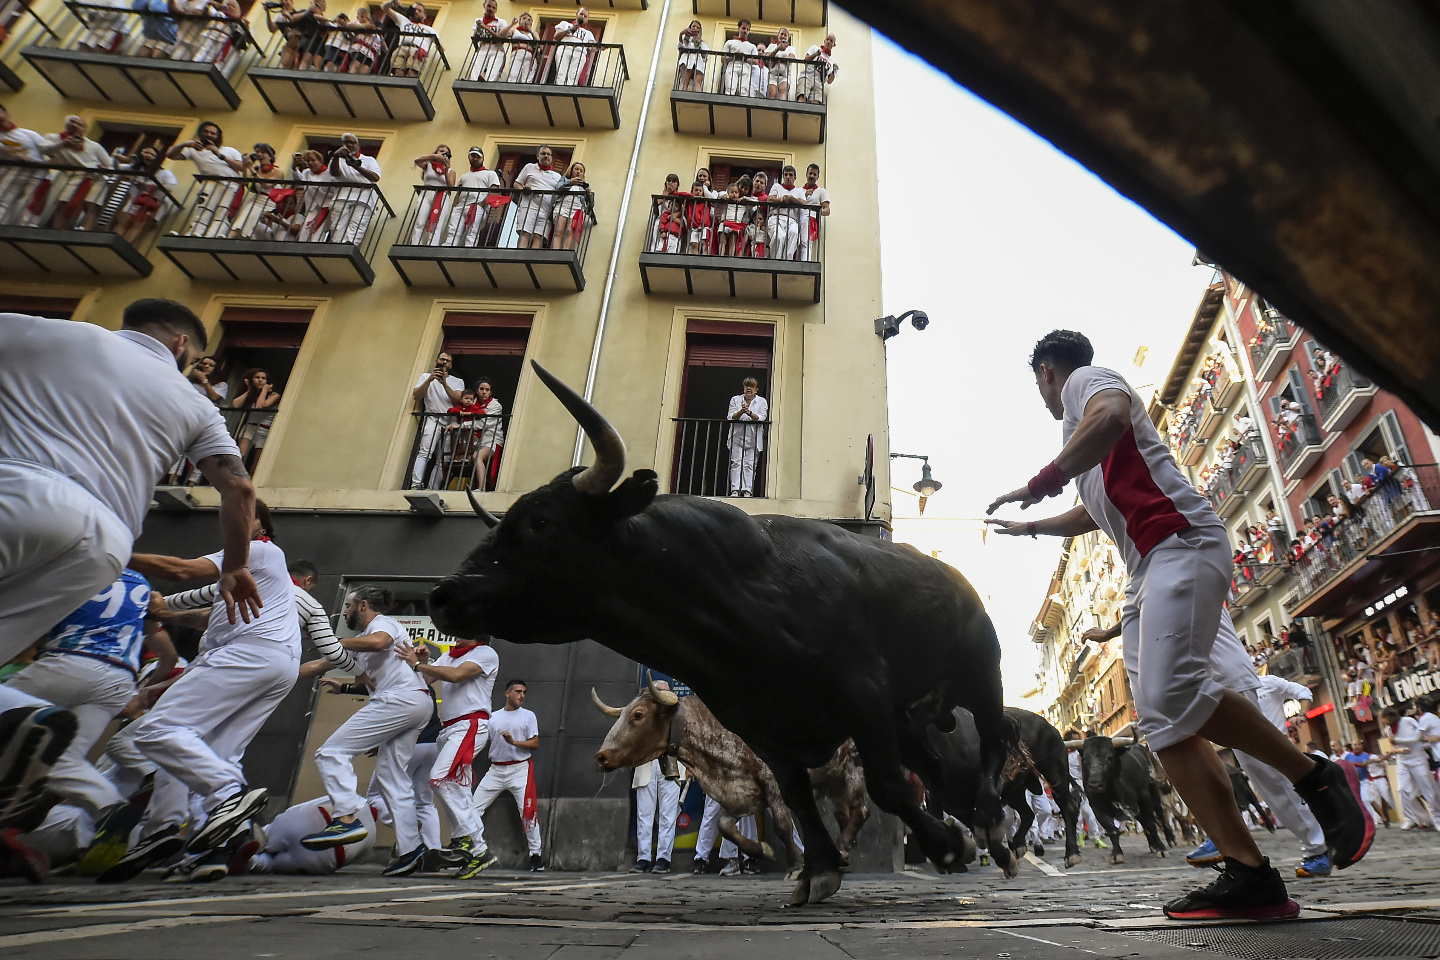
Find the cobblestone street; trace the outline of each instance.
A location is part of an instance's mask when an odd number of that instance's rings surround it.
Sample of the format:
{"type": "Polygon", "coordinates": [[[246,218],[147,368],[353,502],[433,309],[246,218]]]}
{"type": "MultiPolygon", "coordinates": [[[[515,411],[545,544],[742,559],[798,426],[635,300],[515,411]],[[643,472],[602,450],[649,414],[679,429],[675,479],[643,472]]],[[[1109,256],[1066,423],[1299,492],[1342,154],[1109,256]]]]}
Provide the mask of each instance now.
{"type": "MultiPolygon", "coordinates": [[[[368,865],[331,877],[248,877],[210,886],[140,883],[114,888],[67,882],[0,888],[0,947],[7,959],[76,957],[138,960],[380,956],[385,954],[533,960],[756,957],[807,958],[971,957],[1010,960],[1072,956],[1199,958],[1216,956],[1289,958],[1432,957],[1440,954],[1440,845],[1435,834],[1383,831],[1363,864],[1327,879],[1294,881],[1291,894],[1305,907],[1301,922],[1274,926],[1202,927],[1169,923],[1158,915],[1161,902],[1206,879],[1206,872],[1185,866],[1182,849],[1163,860],[1132,852],[1123,866],[1102,862],[1103,851],[1086,848],[1085,862],[1068,872],[1031,858],[1012,881],[990,866],[946,878],[916,871],[900,876],[851,876],[830,902],[798,910],[783,907],[791,886],[776,875],[740,878],[488,872],[476,883],[462,884],[434,874],[389,881],[368,865]]],[[[1260,842],[1289,875],[1294,870],[1293,840],[1281,832],[1260,842]]]]}

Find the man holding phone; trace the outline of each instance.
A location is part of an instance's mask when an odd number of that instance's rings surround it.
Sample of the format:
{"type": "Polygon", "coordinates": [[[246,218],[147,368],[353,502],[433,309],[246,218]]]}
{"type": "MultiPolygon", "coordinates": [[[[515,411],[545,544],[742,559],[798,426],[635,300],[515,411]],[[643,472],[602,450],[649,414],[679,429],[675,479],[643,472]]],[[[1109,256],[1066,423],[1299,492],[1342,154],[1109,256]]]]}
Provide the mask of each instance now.
{"type": "Polygon", "coordinates": [[[451,406],[459,404],[464,384],[460,378],[450,375],[453,360],[449,353],[442,351],[438,355],[432,371],[422,376],[412,390],[412,397],[418,411],[426,414],[421,423],[419,439],[411,472],[411,489],[426,489],[426,477],[429,465],[437,460],[446,420],[444,416],[451,406]]]}

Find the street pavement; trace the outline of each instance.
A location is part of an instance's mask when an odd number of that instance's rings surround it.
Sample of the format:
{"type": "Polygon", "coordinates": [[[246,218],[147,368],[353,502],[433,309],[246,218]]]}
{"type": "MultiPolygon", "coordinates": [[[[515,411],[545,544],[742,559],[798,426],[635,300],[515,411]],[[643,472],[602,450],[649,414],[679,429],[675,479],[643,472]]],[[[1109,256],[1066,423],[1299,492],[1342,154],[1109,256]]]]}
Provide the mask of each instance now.
{"type": "MultiPolygon", "coordinates": [[[[1161,918],[1159,904],[1210,878],[1210,872],[1186,866],[1182,847],[1163,860],[1143,851],[1143,837],[1128,838],[1126,864],[1110,865],[1103,851],[1086,847],[1082,864],[1066,872],[1059,848],[1029,858],[1009,881],[992,866],[946,877],[915,869],[900,875],[849,875],[839,893],[823,905],[786,909],[790,885],[777,874],[744,877],[488,872],[470,883],[430,874],[397,880],[380,877],[378,866],[362,865],[329,877],[247,876],[209,885],[161,883],[154,872],[141,881],[113,888],[60,880],[41,887],[0,880],[0,955],[9,960],[85,957],[94,960],[226,960],[249,958],[461,957],[465,960],[671,960],[720,958],[814,960],[952,957],[1003,960],[1100,957],[1173,959],[1440,957],[1440,839],[1435,832],[1382,831],[1366,861],[1328,879],[1294,880],[1290,892],[1306,908],[1299,922],[1275,925],[1205,926],[1175,924],[1161,918]]],[[[1257,838],[1288,877],[1298,861],[1297,843],[1284,832],[1257,838]]]]}

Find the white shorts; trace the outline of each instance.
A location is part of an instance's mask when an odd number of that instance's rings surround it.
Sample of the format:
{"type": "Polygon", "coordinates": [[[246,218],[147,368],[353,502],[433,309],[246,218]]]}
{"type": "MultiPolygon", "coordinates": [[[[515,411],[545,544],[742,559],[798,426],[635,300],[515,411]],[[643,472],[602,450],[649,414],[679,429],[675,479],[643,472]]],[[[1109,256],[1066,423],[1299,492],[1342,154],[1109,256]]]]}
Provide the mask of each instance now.
{"type": "Polygon", "coordinates": [[[1153,749],[1161,750],[1194,736],[1213,713],[1226,689],[1212,676],[1211,655],[1220,627],[1232,570],[1231,551],[1223,527],[1192,528],[1172,535],[1152,550],[1131,575],[1122,616],[1122,633],[1125,663],[1135,697],[1140,730],[1153,749]]]}
{"type": "Polygon", "coordinates": [[[128,527],[108,507],[69,478],[45,468],[12,460],[0,460],[0,663],[8,662],[45,635],[58,623],[119,577],[132,552],[133,538],[128,527]]]}

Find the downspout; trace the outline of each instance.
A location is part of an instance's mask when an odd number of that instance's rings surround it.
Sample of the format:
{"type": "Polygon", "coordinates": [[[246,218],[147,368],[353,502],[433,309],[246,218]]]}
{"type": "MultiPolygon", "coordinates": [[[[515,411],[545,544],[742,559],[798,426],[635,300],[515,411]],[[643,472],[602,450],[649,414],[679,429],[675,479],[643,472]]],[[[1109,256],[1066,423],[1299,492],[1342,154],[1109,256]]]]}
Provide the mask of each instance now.
{"type": "MultiPolygon", "coordinates": [[[[586,401],[592,401],[604,336],[618,268],[618,261],[627,220],[631,197],[653,92],[656,82],[659,62],[664,45],[671,0],[664,0],[657,36],[648,75],[617,222],[616,233],[608,268],[583,394],[586,401]]],[[[585,436],[583,429],[578,426],[572,460],[572,467],[581,465],[585,436]]]]}

